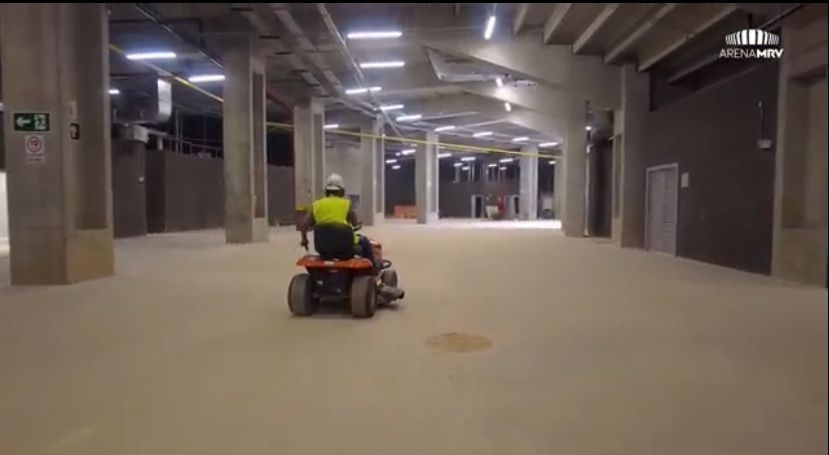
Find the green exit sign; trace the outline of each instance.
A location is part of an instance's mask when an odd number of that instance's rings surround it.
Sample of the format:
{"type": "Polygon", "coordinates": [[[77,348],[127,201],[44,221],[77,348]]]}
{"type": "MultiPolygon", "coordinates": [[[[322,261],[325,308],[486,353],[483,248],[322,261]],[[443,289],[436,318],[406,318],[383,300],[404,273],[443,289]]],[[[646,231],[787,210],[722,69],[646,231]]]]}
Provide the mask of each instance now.
{"type": "Polygon", "coordinates": [[[35,132],[46,132],[50,131],[50,113],[13,113],[13,119],[12,119],[14,131],[35,132]]]}

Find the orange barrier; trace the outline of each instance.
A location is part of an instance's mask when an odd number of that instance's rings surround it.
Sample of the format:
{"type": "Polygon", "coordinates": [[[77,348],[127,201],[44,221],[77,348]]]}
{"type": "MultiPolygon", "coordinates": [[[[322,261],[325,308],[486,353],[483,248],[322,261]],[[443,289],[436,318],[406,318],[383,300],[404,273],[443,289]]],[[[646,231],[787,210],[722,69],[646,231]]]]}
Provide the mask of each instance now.
{"type": "Polygon", "coordinates": [[[416,218],[416,206],[403,206],[398,205],[394,207],[393,217],[396,218],[408,219],[412,219],[416,218]]]}

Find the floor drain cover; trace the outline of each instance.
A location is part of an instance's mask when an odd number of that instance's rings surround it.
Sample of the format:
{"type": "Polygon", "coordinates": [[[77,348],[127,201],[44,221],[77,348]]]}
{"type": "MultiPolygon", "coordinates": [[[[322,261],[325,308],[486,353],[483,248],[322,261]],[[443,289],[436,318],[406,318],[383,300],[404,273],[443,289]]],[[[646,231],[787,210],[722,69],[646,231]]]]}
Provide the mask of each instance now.
{"type": "Polygon", "coordinates": [[[494,344],[491,340],[482,336],[473,334],[454,332],[447,333],[430,337],[425,340],[425,344],[435,350],[441,352],[465,353],[481,351],[489,348],[494,344]]]}

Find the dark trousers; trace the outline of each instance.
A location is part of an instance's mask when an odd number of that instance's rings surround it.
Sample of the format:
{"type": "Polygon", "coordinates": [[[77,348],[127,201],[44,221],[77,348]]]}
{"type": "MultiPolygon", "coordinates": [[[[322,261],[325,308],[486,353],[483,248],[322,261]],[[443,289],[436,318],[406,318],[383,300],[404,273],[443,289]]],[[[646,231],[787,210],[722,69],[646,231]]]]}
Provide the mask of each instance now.
{"type": "Polygon", "coordinates": [[[365,236],[358,235],[357,251],[359,255],[369,260],[377,267],[374,259],[373,252],[369,238],[365,236]]]}

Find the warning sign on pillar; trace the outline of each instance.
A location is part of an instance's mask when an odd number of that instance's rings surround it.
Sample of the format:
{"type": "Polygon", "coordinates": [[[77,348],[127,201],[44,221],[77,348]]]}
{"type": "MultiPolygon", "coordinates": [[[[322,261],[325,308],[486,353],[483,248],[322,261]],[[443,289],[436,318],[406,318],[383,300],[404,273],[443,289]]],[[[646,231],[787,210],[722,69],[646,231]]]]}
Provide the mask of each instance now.
{"type": "Polygon", "coordinates": [[[25,150],[26,162],[31,163],[41,163],[45,162],[45,147],[43,137],[42,135],[25,135],[25,150]]]}

